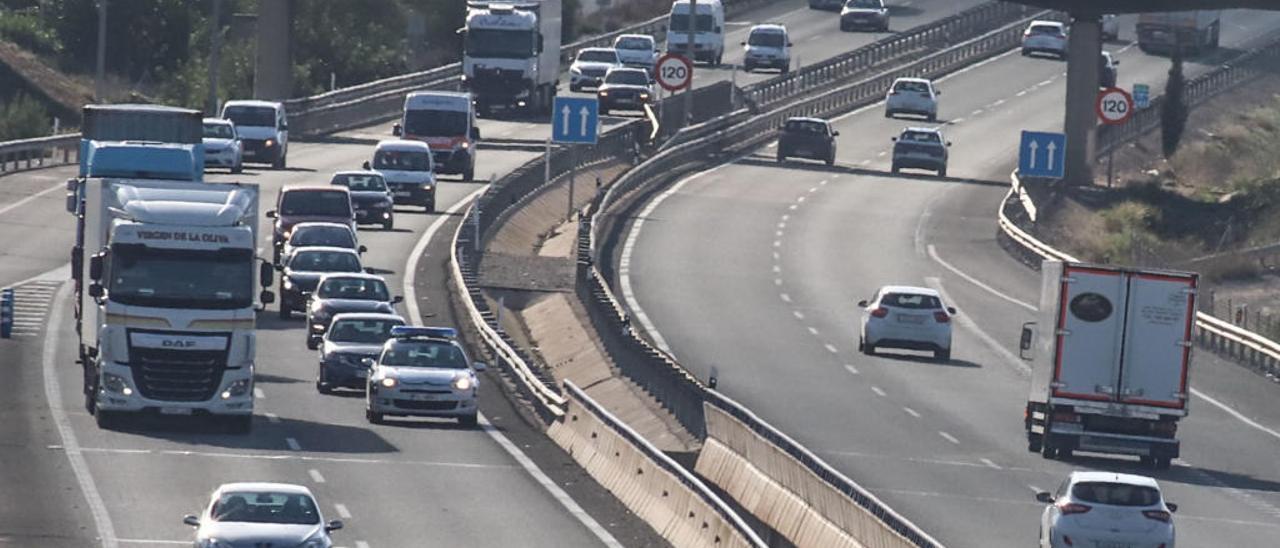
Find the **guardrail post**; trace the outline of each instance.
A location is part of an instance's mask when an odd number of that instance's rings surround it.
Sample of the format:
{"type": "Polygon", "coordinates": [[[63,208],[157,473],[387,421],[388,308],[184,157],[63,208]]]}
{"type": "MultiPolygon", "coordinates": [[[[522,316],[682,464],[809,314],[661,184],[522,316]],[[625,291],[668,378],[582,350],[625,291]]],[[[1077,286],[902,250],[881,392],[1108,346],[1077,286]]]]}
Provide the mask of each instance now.
{"type": "Polygon", "coordinates": [[[0,338],[10,338],[11,336],[14,318],[14,309],[15,291],[11,287],[0,292],[0,338]]]}

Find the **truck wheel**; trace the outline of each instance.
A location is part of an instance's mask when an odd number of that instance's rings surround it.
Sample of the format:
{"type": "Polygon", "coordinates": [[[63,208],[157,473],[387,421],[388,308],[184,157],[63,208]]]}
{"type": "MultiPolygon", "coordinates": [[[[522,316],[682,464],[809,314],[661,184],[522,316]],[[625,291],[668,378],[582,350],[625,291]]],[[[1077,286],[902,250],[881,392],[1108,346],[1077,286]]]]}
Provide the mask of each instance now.
{"type": "Polygon", "coordinates": [[[279,315],[280,319],[286,320],[290,320],[292,317],[292,312],[291,308],[284,299],[282,296],[279,308],[279,315]]]}
{"type": "Polygon", "coordinates": [[[1037,453],[1041,451],[1042,447],[1042,438],[1040,434],[1028,434],[1028,451],[1033,453],[1037,453]]]}
{"type": "Polygon", "coordinates": [[[119,421],[116,413],[100,409],[97,409],[95,415],[95,420],[96,424],[100,429],[107,430],[113,430],[118,427],[119,421]]]}
{"type": "Polygon", "coordinates": [[[238,415],[227,417],[225,421],[226,432],[237,435],[248,435],[252,430],[252,421],[253,417],[251,413],[248,415],[238,415]]]}
{"type": "Polygon", "coordinates": [[[1171,463],[1172,459],[1169,457],[1155,457],[1154,468],[1157,470],[1167,470],[1171,467],[1171,463]]]}
{"type": "Polygon", "coordinates": [[[478,423],[478,415],[474,413],[473,414],[460,416],[457,419],[460,426],[467,427],[475,427],[478,423]]]}
{"type": "Polygon", "coordinates": [[[1057,448],[1053,447],[1046,442],[1042,442],[1041,452],[1042,456],[1046,459],[1055,459],[1058,454],[1057,448]]]}
{"type": "Polygon", "coordinates": [[[934,352],[934,356],[936,360],[943,362],[949,362],[951,359],[951,352],[949,348],[945,350],[939,350],[934,352]]]}
{"type": "Polygon", "coordinates": [[[378,413],[366,408],[366,418],[369,423],[374,424],[384,424],[384,417],[382,413],[378,413]]]}

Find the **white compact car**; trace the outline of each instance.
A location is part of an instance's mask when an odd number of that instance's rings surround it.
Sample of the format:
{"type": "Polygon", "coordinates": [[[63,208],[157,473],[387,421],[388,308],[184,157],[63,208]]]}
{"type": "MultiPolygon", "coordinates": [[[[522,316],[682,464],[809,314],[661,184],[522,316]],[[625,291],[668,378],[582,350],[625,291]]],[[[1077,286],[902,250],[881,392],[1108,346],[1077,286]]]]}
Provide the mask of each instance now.
{"type": "Polygon", "coordinates": [[[1068,57],[1068,36],[1065,24],[1057,21],[1036,20],[1030,23],[1023,35],[1021,50],[1022,56],[1029,56],[1035,54],[1046,54],[1064,60],[1068,57]]]}
{"type": "Polygon", "coordinates": [[[287,157],[289,138],[287,114],[283,103],[277,102],[253,100],[226,101],[221,112],[221,117],[235,122],[238,135],[243,142],[243,157],[251,162],[271,164],[275,169],[284,169],[287,165],[287,157]]]}
{"type": "Polygon", "coordinates": [[[909,114],[923,116],[930,122],[937,121],[938,97],[942,93],[935,88],[930,80],[921,78],[897,78],[886,95],[885,104],[885,116],[891,118],[899,114],[909,114]]]}
{"type": "Polygon", "coordinates": [[[463,349],[456,340],[457,333],[453,328],[400,326],[390,329],[391,339],[386,342],[378,359],[365,358],[362,363],[369,368],[366,394],[366,418],[370,423],[381,424],[385,415],[456,418],[461,425],[470,427],[478,423],[478,373],[486,368],[482,362],[471,362],[463,349]]]}
{"type": "Polygon", "coordinates": [[[612,68],[624,66],[616,49],[612,48],[585,48],[579,51],[569,70],[570,74],[570,90],[575,92],[587,88],[595,88],[601,85],[607,72],[612,68]]]}
{"type": "Polygon", "coordinates": [[[306,487],[292,484],[247,482],[224,484],[215,490],[207,507],[200,516],[186,515],[182,522],[196,528],[194,542],[196,547],[279,546],[314,548],[329,548],[334,545],[329,533],[343,528],[343,523],[337,520],[325,522],[313,495],[306,487]]]}
{"type": "Polygon", "coordinates": [[[877,290],[871,299],[858,302],[858,306],[864,308],[859,341],[859,351],[872,356],[878,348],[890,348],[927,351],[932,351],[935,358],[944,361],[950,360],[952,345],[952,316],[956,314],[955,308],[945,306],[938,292],[928,288],[904,286],[884,286],[877,290]]]}
{"type": "Polygon", "coordinates": [[[652,73],[659,55],[655,40],[651,35],[625,34],[616,38],[613,45],[621,62],[626,66],[631,67],[642,68],[652,73]]]}
{"type": "Polygon", "coordinates": [[[782,73],[788,73],[790,69],[790,56],[792,44],[785,26],[778,24],[762,24],[751,27],[747,39],[740,44],[744,46],[743,70],[750,72],[758,68],[776,68],[782,73]]]}
{"type": "Polygon", "coordinates": [[[1054,493],[1044,492],[1036,494],[1036,500],[1048,504],[1042,513],[1038,543],[1041,548],[1079,547],[1175,548],[1175,527],[1171,517],[1178,505],[1164,501],[1160,488],[1154,479],[1143,476],[1094,471],[1073,471],[1054,493]]]}
{"type": "Polygon", "coordinates": [[[428,144],[422,141],[402,140],[385,140],[379,142],[375,149],[372,163],[366,161],[362,166],[365,171],[373,170],[381,174],[392,193],[394,204],[422,205],[427,213],[433,213],[435,209],[435,196],[436,182],[434,157],[428,144]]]}
{"type": "Polygon", "coordinates": [[[232,121],[218,118],[204,118],[203,123],[203,136],[202,140],[205,158],[204,162],[206,167],[216,166],[229,168],[232,173],[241,173],[243,168],[242,143],[232,121]]]}

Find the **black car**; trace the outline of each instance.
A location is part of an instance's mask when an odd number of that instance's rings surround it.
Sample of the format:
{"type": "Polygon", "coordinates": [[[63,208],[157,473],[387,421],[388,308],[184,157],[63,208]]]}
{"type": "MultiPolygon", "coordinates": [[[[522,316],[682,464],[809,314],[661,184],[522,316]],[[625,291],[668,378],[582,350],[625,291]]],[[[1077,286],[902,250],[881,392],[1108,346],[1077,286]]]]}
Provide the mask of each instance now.
{"type": "Polygon", "coordinates": [[[1120,62],[1114,59],[1110,52],[1102,52],[1099,60],[1100,84],[1101,88],[1111,88],[1116,86],[1118,78],[1118,71],[1117,66],[1120,62]]]}
{"type": "Polygon", "coordinates": [[[822,160],[829,166],[834,164],[836,153],[836,138],[840,133],[831,127],[828,121],[822,119],[795,117],[787,120],[780,132],[777,150],[777,161],[781,163],[786,161],[789,157],[795,157],[822,160]]]}
{"type": "Polygon", "coordinates": [[[384,230],[391,230],[394,224],[393,196],[384,178],[380,173],[372,171],[342,171],[334,174],[329,183],[345,187],[349,190],[357,224],[380,224],[384,230]]]}
{"type": "Polygon", "coordinates": [[[649,73],[644,69],[625,67],[609,69],[605,76],[603,83],[597,90],[600,115],[606,115],[612,110],[643,110],[644,106],[652,101],[654,96],[649,73]]]}
{"type": "Polygon", "coordinates": [[[948,148],[951,144],[937,128],[905,128],[898,137],[893,137],[892,173],[898,174],[901,169],[908,168],[931,170],[936,172],[939,177],[947,177],[948,148]]]}
{"type": "Polygon", "coordinates": [[[292,254],[286,264],[276,266],[281,270],[279,314],[282,319],[291,319],[293,311],[305,311],[307,300],[325,274],[345,272],[358,273],[364,271],[358,254],[355,250],[332,247],[305,247],[292,254]]]}

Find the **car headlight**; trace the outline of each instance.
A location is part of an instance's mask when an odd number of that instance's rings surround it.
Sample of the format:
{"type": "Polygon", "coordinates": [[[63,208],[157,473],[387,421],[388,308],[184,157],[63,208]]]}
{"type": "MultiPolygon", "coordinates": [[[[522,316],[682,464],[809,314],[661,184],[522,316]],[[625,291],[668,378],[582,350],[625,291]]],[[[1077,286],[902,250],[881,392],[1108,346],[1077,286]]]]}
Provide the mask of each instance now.
{"type": "Polygon", "coordinates": [[[248,393],[252,382],[250,379],[241,379],[234,382],[225,390],[221,394],[221,399],[229,399],[235,397],[241,397],[248,393]]]}
{"type": "Polygon", "coordinates": [[[126,396],[132,395],[133,391],[126,380],[122,377],[111,373],[104,373],[102,380],[103,387],[110,392],[122,394],[126,396]]]}
{"type": "Polygon", "coordinates": [[[571,73],[580,75],[583,73],[582,72],[581,68],[575,66],[571,66],[570,71],[571,73]]]}
{"type": "Polygon", "coordinates": [[[284,287],[286,290],[290,290],[294,289],[295,285],[290,278],[286,277],[285,279],[284,277],[284,287]]]}
{"type": "Polygon", "coordinates": [[[469,142],[465,142],[465,141],[461,143],[461,148],[463,149],[467,149],[471,146],[469,142]]]}
{"type": "Polygon", "coordinates": [[[452,385],[456,390],[463,391],[471,389],[474,385],[472,379],[468,376],[459,376],[453,381],[452,385]]]}
{"type": "Polygon", "coordinates": [[[427,183],[421,185],[421,190],[426,191],[431,191],[433,187],[433,185],[429,183],[427,183]]]}
{"type": "Polygon", "coordinates": [[[610,94],[609,93],[608,90],[601,90],[598,92],[599,96],[606,97],[610,94]]]}
{"type": "Polygon", "coordinates": [[[639,94],[640,99],[644,100],[648,100],[649,99],[649,95],[647,92],[643,92],[639,94]]]}
{"type": "Polygon", "coordinates": [[[386,388],[393,388],[398,385],[398,381],[393,377],[384,377],[379,383],[386,388]]]}
{"type": "Polygon", "coordinates": [[[268,148],[275,146],[275,140],[273,139],[268,139],[264,142],[264,146],[268,148]]]}

